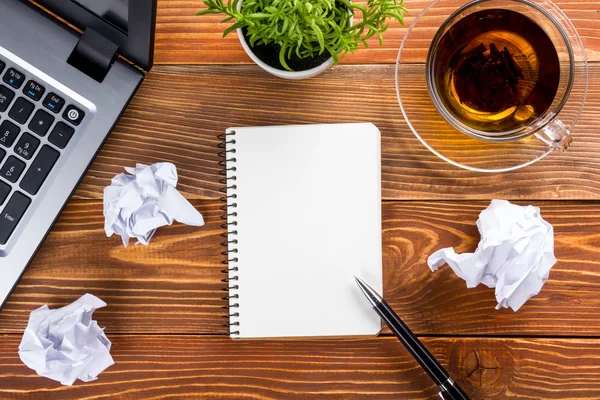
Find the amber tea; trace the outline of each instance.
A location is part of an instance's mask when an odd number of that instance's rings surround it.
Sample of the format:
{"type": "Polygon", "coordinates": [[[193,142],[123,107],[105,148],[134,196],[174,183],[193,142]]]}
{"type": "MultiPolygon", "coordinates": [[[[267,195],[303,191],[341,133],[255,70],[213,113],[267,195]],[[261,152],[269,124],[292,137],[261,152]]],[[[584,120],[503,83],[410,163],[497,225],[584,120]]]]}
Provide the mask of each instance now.
{"type": "Polygon", "coordinates": [[[459,20],[442,36],[435,48],[431,49],[432,75],[437,94],[443,105],[456,119],[471,128],[492,135],[507,134],[528,125],[549,108],[557,92],[560,78],[560,69],[557,51],[548,35],[531,19],[517,12],[503,9],[489,9],[475,12],[459,20]]]}

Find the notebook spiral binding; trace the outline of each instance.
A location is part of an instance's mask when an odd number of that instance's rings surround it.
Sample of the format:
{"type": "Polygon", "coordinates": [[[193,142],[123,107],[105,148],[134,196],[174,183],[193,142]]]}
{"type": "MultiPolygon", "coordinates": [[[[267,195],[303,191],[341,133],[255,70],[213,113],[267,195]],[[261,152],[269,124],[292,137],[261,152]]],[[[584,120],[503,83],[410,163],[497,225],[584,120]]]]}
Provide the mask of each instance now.
{"type": "Polygon", "coordinates": [[[226,248],[221,254],[226,258],[221,263],[228,267],[220,271],[227,276],[221,281],[228,285],[221,290],[229,293],[221,299],[227,301],[228,305],[223,307],[228,313],[222,317],[228,319],[229,323],[222,325],[229,328],[231,336],[239,336],[239,313],[236,309],[240,308],[238,301],[239,295],[237,292],[239,286],[237,282],[239,278],[237,274],[238,268],[237,264],[238,260],[237,256],[238,250],[236,246],[238,242],[236,226],[237,226],[237,205],[236,201],[237,197],[236,191],[237,187],[235,183],[237,179],[235,173],[237,169],[235,165],[237,159],[232,155],[236,153],[235,145],[235,131],[232,130],[218,136],[221,141],[218,146],[222,150],[219,154],[220,159],[219,164],[223,169],[218,172],[222,177],[219,182],[225,186],[219,190],[225,195],[219,199],[225,203],[221,208],[224,213],[221,217],[225,222],[220,226],[227,231],[220,235],[226,240],[220,244],[226,248]]]}

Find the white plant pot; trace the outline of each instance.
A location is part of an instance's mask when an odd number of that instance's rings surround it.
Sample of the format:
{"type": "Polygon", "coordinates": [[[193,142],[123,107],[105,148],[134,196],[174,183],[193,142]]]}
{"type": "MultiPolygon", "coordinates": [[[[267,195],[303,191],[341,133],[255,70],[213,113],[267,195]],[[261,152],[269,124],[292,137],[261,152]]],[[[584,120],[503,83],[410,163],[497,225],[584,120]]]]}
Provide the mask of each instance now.
{"type": "MultiPolygon", "coordinates": [[[[242,29],[237,29],[238,38],[248,56],[260,67],[267,72],[275,76],[282,78],[295,80],[306,79],[317,75],[330,68],[333,64],[333,58],[331,57],[322,64],[316,67],[307,70],[299,71],[291,71],[274,68],[265,63],[256,56],[252,51],[244,36],[242,29]]],[[[237,4],[241,5],[241,2],[237,4]]]]}
{"type": "MultiPolygon", "coordinates": [[[[256,56],[252,51],[243,34],[242,29],[237,29],[238,38],[248,56],[260,67],[267,72],[275,76],[285,79],[297,80],[310,78],[323,72],[333,65],[333,58],[331,57],[319,66],[303,71],[291,71],[274,68],[265,63],[256,56]]],[[[239,1],[237,5],[238,11],[241,11],[242,1],[239,1]]],[[[350,20],[350,26],[353,22],[353,16],[350,20]]]]}

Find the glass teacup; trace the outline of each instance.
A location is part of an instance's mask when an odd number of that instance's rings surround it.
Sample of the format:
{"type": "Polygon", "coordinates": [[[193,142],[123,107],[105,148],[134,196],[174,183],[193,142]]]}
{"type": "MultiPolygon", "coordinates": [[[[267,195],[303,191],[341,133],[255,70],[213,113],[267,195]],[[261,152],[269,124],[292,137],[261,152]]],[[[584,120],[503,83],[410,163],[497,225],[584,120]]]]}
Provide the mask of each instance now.
{"type": "Polygon", "coordinates": [[[413,31],[428,32],[436,22],[440,28],[434,33],[425,33],[425,42],[429,49],[426,60],[424,81],[402,82],[397,72],[397,87],[400,105],[410,127],[417,136],[432,152],[455,165],[479,171],[504,171],[528,165],[555,150],[566,151],[572,142],[572,130],[582,110],[587,90],[587,64],[584,47],[574,26],[562,12],[551,1],[507,0],[479,0],[468,2],[457,0],[437,0],[430,4],[413,22],[405,37],[400,50],[397,67],[404,62],[410,62],[415,50],[424,47],[423,35],[414,35],[413,31]],[[433,116],[429,107],[411,107],[409,96],[422,96],[425,89],[439,117],[433,116]],[[456,134],[470,137],[461,140],[456,134]],[[503,160],[492,153],[503,154],[503,160]],[[492,155],[478,157],[486,152],[492,155]],[[456,146],[461,141],[461,150],[456,146]]]}

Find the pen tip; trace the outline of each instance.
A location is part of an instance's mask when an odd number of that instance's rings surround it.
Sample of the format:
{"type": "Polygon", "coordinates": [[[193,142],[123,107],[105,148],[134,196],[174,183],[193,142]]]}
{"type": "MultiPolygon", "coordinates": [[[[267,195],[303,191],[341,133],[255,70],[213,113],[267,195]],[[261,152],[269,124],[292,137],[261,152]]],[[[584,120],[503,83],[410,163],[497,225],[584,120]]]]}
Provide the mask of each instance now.
{"type": "Polygon", "coordinates": [[[354,276],[357,283],[359,287],[364,294],[372,305],[375,306],[378,301],[379,303],[382,299],[381,296],[361,279],[359,277],[355,276],[354,276]]]}

